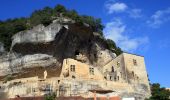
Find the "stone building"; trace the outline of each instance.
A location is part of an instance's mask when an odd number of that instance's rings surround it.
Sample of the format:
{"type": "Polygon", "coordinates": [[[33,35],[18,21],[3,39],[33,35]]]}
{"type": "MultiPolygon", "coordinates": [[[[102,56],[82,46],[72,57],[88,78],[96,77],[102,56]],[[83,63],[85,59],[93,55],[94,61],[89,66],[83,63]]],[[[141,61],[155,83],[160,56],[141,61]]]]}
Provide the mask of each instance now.
{"type": "MultiPolygon", "coordinates": [[[[109,89],[115,91],[114,94],[127,97],[135,97],[139,99],[140,98],[144,99],[146,97],[150,96],[150,90],[149,83],[146,70],[144,59],[144,57],[138,55],[126,53],[122,53],[122,54],[112,60],[104,66],[102,67],[94,67],[90,65],[83,63],[73,59],[66,59],[63,61],[63,65],[62,69],[61,76],[62,77],[66,79],[70,79],[70,80],[74,79],[74,83],[75,82],[79,83],[80,79],[83,83],[87,83],[88,81],[92,81],[91,85],[93,85],[93,82],[95,79],[95,82],[99,82],[96,84],[98,89],[103,90],[107,90],[109,89]]],[[[89,87],[85,87],[87,93],[89,87]]],[[[81,91],[81,88],[78,90],[76,91],[81,91]]],[[[97,89],[95,88],[89,88],[90,89],[97,89]]],[[[63,81],[63,82],[67,83],[68,82],[63,81]]]]}
{"type": "Polygon", "coordinates": [[[142,100],[150,96],[150,92],[149,83],[146,70],[144,61],[144,57],[133,54],[126,53],[122,53],[122,54],[113,59],[104,66],[102,67],[93,66],[89,64],[83,63],[74,59],[68,58],[63,61],[61,73],[59,77],[48,78],[48,71],[47,73],[45,69],[47,79],[36,77],[29,78],[17,79],[10,81],[3,85],[1,83],[1,90],[2,92],[2,87],[9,97],[14,97],[15,95],[28,96],[38,96],[50,93],[56,93],[57,96],[74,96],[93,97],[93,93],[90,91],[97,91],[104,92],[101,94],[99,93],[95,96],[99,97],[118,96],[122,98],[126,98],[131,97],[136,98],[136,100],[142,100]],[[113,91],[109,93],[105,91],[113,91]]]}
{"type": "Polygon", "coordinates": [[[96,68],[98,67],[94,67],[84,63],[82,63],[76,60],[69,58],[67,60],[66,58],[63,62],[62,73],[60,77],[67,78],[78,79],[82,79],[91,80],[89,79],[94,80],[103,80],[103,76],[101,72],[96,68]]]}
{"type": "Polygon", "coordinates": [[[106,80],[122,82],[130,83],[135,84],[135,83],[138,84],[146,84],[148,88],[149,87],[149,83],[146,70],[144,59],[144,57],[142,56],[137,55],[133,54],[125,53],[123,53],[117,57],[104,66],[102,71],[105,76],[105,78],[106,80]]]}

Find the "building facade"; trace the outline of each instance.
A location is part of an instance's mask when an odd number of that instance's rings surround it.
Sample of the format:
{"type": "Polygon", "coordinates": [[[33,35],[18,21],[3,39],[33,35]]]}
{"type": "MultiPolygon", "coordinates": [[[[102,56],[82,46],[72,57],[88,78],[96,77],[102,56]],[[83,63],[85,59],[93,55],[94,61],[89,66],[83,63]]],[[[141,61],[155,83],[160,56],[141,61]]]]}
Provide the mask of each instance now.
{"type": "Polygon", "coordinates": [[[45,75],[44,79],[36,77],[32,79],[33,78],[28,78],[13,80],[6,83],[5,85],[1,84],[1,91],[5,91],[7,93],[8,97],[14,97],[15,95],[28,96],[38,96],[50,93],[56,93],[57,96],[82,96],[87,98],[92,97],[93,97],[93,93],[90,91],[98,91],[102,92],[102,94],[98,93],[95,95],[98,97],[109,97],[118,96],[122,98],[136,98],[136,100],[143,100],[148,97],[150,96],[150,89],[144,59],[144,58],[145,57],[127,53],[122,53],[122,54],[113,59],[104,66],[103,67],[93,66],[89,64],[83,63],[74,59],[69,58],[65,59],[64,59],[60,76],[52,78],[48,78],[48,74],[51,74],[46,71],[47,70],[44,71],[45,75]],[[11,87],[9,86],[14,85],[16,86],[11,87]],[[110,91],[112,92],[107,92],[105,91],[110,91]]]}

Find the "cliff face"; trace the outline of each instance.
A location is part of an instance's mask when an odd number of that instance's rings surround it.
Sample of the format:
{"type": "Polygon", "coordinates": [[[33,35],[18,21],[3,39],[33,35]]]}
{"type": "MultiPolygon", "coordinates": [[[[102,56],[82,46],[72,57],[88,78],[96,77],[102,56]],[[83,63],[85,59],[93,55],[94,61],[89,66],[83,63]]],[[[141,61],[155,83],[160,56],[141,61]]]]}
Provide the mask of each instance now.
{"type": "Polygon", "coordinates": [[[63,60],[63,59],[68,58],[73,58],[85,63],[87,63],[97,67],[100,67],[104,65],[109,62],[109,61],[115,57],[115,55],[107,49],[108,47],[105,41],[98,33],[94,33],[90,28],[88,25],[75,23],[73,20],[60,18],[56,20],[51,24],[46,27],[42,25],[39,25],[30,30],[26,30],[18,33],[13,36],[12,41],[11,49],[9,53],[1,55],[0,60],[0,77],[1,81],[6,75],[12,74],[13,78],[28,77],[37,75],[38,77],[43,76],[43,73],[44,69],[52,73],[48,77],[52,76],[59,75],[61,68],[63,60]],[[53,74],[56,70],[58,74],[53,74]]]}
{"type": "Polygon", "coordinates": [[[4,51],[4,47],[3,43],[0,42],[0,53],[1,55],[4,51]]]}

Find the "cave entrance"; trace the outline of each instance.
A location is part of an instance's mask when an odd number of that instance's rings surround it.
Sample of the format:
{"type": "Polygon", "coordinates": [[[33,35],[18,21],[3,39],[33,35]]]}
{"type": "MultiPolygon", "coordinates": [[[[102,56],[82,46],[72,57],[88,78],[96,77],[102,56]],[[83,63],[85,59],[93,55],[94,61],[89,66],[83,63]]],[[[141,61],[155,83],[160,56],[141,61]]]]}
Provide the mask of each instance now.
{"type": "Polygon", "coordinates": [[[79,55],[80,54],[79,50],[76,50],[75,52],[75,56],[79,55]]]}

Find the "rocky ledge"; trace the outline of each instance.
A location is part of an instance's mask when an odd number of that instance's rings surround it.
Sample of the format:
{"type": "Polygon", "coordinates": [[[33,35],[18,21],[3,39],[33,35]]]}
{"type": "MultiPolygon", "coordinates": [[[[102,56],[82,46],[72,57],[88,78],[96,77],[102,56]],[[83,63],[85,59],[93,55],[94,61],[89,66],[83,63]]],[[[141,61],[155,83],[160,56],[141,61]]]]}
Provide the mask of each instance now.
{"type": "MultiPolygon", "coordinates": [[[[58,19],[54,21],[49,25],[45,27],[44,25],[39,25],[30,30],[26,30],[18,33],[13,36],[12,39],[12,43],[11,47],[10,52],[8,52],[4,53],[3,45],[1,42],[0,46],[0,50],[1,54],[0,59],[0,80],[5,80],[3,79],[11,74],[13,78],[22,77],[29,77],[34,76],[40,71],[38,68],[42,69],[42,68],[52,72],[57,69],[59,75],[63,60],[63,59],[68,58],[73,58],[85,63],[98,67],[100,67],[104,65],[109,62],[109,61],[115,57],[115,54],[108,50],[108,46],[105,39],[99,34],[92,31],[90,27],[86,24],[75,23],[73,20],[65,18],[58,18],[58,19]]],[[[53,74],[51,74],[52,78],[53,74]]]]}

